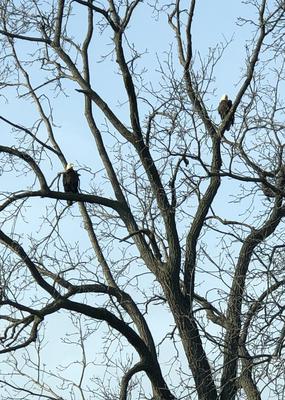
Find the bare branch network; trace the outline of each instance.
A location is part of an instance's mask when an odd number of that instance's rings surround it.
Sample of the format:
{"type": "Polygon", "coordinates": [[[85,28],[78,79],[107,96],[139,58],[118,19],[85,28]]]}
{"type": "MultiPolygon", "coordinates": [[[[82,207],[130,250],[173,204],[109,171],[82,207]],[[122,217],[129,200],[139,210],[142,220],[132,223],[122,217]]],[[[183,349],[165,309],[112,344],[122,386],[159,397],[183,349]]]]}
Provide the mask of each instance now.
{"type": "Polygon", "coordinates": [[[1,227],[0,234],[0,399],[103,400],[151,399],[236,400],[284,399],[285,345],[284,251],[285,183],[285,7],[283,1],[255,0],[233,2],[233,11],[223,8],[224,0],[207,6],[194,0],[156,1],[148,3],[140,0],[60,0],[34,1],[0,0],[0,85],[1,113],[0,173],[1,177],[0,208],[1,227]],[[236,36],[228,37],[222,19],[227,25],[236,36]]]}

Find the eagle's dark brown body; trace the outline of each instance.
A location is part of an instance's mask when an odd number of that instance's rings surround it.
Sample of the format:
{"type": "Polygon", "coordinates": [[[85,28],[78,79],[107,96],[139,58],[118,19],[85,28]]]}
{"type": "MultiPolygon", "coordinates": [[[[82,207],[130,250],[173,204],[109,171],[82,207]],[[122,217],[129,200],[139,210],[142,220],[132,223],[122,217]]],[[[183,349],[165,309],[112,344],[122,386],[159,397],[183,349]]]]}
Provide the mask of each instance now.
{"type": "MultiPolygon", "coordinates": [[[[222,120],[224,120],[232,106],[232,101],[228,99],[228,95],[224,95],[221,100],[218,107],[218,111],[222,120]]],[[[229,131],[234,122],[234,115],[233,115],[228,122],[226,126],[226,130],[229,131]]]]}
{"type": "MultiPolygon", "coordinates": [[[[78,193],[79,183],[79,174],[71,167],[69,167],[63,174],[63,183],[64,191],[68,193],[69,192],[74,193],[78,193]]],[[[72,201],[68,200],[67,203],[68,205],[72,205],[72,201]]]]}

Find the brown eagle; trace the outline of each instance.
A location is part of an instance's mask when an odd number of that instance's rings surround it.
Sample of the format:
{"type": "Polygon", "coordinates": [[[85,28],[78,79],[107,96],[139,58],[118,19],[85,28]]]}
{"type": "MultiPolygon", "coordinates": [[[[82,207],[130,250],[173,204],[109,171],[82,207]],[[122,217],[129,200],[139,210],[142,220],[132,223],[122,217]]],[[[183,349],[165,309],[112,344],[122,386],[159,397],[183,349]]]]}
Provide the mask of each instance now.
{"type": "MultiPolygon", "coordinates": [[[[226,95],[223,95],[221,99],[218,107],[218,111],[222,120],[224,120],[232,106],[232,101],[227,98],[229,97],[225,94],[226,95]]],[[[228,122],[225,129],[228,131],[229,131],[234,122],[234,115],[233,115],[228,122]]]]}
{"type": "MultiPolygon", "coordinates": [[[[68,193],[78,193],[79,181],[79,175],[73,168],[73,164],[67,163],[67,164],[63,173],[63,183],[64,191],[68,193]]],[[[74,203],[70,200],[67,200],[68,207],[74,203]]]]}

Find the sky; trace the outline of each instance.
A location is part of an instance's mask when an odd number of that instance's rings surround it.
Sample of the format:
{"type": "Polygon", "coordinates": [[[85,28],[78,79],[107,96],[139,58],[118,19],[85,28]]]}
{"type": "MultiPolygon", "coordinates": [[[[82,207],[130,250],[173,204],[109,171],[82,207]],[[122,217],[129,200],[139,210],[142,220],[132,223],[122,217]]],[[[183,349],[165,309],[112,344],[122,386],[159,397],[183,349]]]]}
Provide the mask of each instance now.
{"type": "MultiPolygon", "coordinates": [[[[199,57],[203,60],[207,57],[209,49],[226,42],[230,42],[215,70],[215,81],[212,82],[213,94],[208,100],[207,104],[209,108],[215,109],[221,96],[226,92],[233,100],[237,92],[241,71],[244,66],[246,40],[252,40],[251,27],[246,25],[242,27],[237,26],[237,17],[249,18],[253,11],[249,11],[249,7],[239,1],[217,0],[204,0],[197,3],[193,27],[193,44],[197,68],[199,64],[199,57]]],[[[66,83],[66,96],[55,96],[52,91],[46,91],[52,98],[52,104],[54,112],[54,122],[57,138],[65,153],[69,162],[73,162],[76,167],[83,165],[92,172],[100,171],[102,167],[98,154],[94,152],[94,141],[88,131],[87,125],[82,115],[83,109],[83,95],[75,91],[77,85],[66,83]]],[[[138,62],[138,70],[148,67],[145,73],[146,80],[156,86],[157,82],[157,76],[158,60],[163,63],[171,45],[175,47],[174,33],[167,24],[167,14],[161,13],[159,17],[150,19],[146,11],[147,5],[143,2],[135,12],[132,22],[128,31],[128,39],[130,43],[134,43],[141,52],[145,52],[144,56],[138,62]]],[[[122,94],[122,86],[118,80],[116,64],[105,61],[100,62],[102,54],[106,54],[110,48],[110,37],[107,32],[103,37],[95,37],[94,42],[95,48],[92,61],[94,72],[93,85],[107,102],[111,104],[122,117],[128,125],[128,117],[125,112],[125,107],[118,107],[119,103],[125,100],[122,94]]],[[[36,117],[34,106],[31,101],[25,101],[15,102],[13,91],[5,91],[8,101],[0,97],[1,115],[14,121],[19,124],[31,127],[36,117]]],[[[22,219],[18,219],[18,228],[25,232],[34,231],[39,228],[41,212],[43,207],[42,203],[35,202],[27,214],[38,219],[35,226],[23,223],[22,219]]],[[[46,329],[47,337],[52,336],[59,327],[68,327],[68,318],[61,314],[59,319],[52,316],[46,329]]],[[[70,362],[74,353],[69,352],[69,346],[62,345],[58,336],[57,345],[61,349],[57,356],[61,362],[70,362]]],[[[156,342],[161,341],[164,332],[157,327],[158,313],[146,317],[154,331],[156,342]]],[[[62,166],[58,163],[51,165],[47,159],[44,167],[51,183],[58,172],[62,171],[62,166]]],[[[8,126],[1,122],[2,145],[12,144],[8,126]]],[[[84,23],[81,15],[73,26],[73,35],[80,37],[84,28],[84,23]]],[[[76,228],[77,220],[73,220],[71,229],[64,227],[64,234],[72,239],[76,228]]],[[[87,190],[89,179],[88,172],[84,170],[81,174],[82,184],[82,190],[87,190]]],[[[1,187],[6,187],[20,184],[8,181],[3,174],[0,178],[1,187]]],[[[52,365],[55,357],[50,358],[50,348],[46,345],[46,363],[52,365]]],[[[29,49],[30,45],[21,43],[18,50],[24,55],[29,49]]],[[[35,70],[32,77],[34,81],[40,83],[43,77],[35,70]]],[[[105,122],[101,115],[95,111],[95,115],[103,126],[105,122]]],[[[78,240],[84,247],[86,238],[81,236],[78,240]]],[[[87,343],[90,350],[94,344],[94,338],[87,343]]],[[[213,111],[214,119],[219,122],[218,113],[213,111]]],[[[80,7],[78,5],[74,7],[74,15],[80,7]]],[[[181,67],[176,63],[175,67],[178,73],[181,67]]],[[[111,191],[107,186],[106,193],[111,196],[111,191]]],[[[74,374],[73,370],[70,375],[74,374]]]]}

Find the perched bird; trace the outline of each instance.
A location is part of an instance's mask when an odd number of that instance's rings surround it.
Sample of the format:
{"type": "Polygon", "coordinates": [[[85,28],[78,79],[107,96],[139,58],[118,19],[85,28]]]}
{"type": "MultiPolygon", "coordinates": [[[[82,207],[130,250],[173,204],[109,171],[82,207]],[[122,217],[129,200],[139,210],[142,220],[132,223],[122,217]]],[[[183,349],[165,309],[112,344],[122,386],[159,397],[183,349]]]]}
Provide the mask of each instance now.
{"type": "MultiPolygon", "coordinates": [[[[79,181],[79,175],[73,168],[73,164],[67,163],[67,164],[63,173],[63,183],[64,191],[68,193],[78,193],[79,181]]],[[[70,200],[67,201],[68,206],[72,205],[74,203],[70,200]]]]}
{"type": "MultiPolygon", "coordinates": [[[[218,111],[222,120],[224,120],[227,115],[229,111],[232,106],[232,101],[227,98],[229,97],[225,94],[226,95],[223,95],[221,99],[218,107],[218,111]]],[[[226,130],[229,131],[234,122],[234,115],[233,115],[228,122],[226,126],[226,130]]]]}

